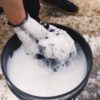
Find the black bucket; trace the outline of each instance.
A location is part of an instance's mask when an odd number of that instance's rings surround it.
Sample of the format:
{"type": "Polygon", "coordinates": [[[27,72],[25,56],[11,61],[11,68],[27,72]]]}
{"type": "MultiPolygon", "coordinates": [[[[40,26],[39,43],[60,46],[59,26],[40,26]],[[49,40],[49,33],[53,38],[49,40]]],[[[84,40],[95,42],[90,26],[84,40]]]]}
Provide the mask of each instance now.
{"type": "Polygon", "coordinates": [[[72,29],[71,29],[67,27],[56,24],[52,24],[59,28],[64,30],[68,32],[68,33],[81,47],[82,48],[87,60],[87,73],[84,79],[77,87],[70,91],[64,94],[56,96],[48,97],[41,97],[33,95],[28,94],[22,91],[15,86],[14,85],[10,80],[7,73],[7,63],[8,57],[13,55],[14,50],[16,50],[21,44],[21,43],[16,35],[12,36],[11,38],[6,45],[3,51],[2,55],[1,64],[3,73],[5,77],[7,83],[9,87],[12,91],[19,99],[24,100],[69,100],[73,98],[74,98],[79,95],[87,83],[88,80],[91,72],[93,60],[93,58],[91,50],[88,44],[82,36],[77,32],[72,29]]]}

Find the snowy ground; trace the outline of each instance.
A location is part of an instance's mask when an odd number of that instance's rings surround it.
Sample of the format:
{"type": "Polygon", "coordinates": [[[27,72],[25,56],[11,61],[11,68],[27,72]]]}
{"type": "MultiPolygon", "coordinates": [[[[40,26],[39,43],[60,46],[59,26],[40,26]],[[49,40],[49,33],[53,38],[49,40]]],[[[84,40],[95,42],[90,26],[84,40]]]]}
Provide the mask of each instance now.
{"type": "MultiPolygon", "coordinates": [[[[56,7],[52,7],[48,5],[41,4],[41,7],[40,16],[43,21],[55,23],[61,24],[72,28],[74,29],[84,36],[86,40],[90,45],[93,52],[93,56],[94,58],[93,63],[93,67],[91,75],[88,83],[83,92],[78,96],[77,100],[100,100],[100,0],[70,0],[72,1],[77,5],[78,5],[80,9],[78,13],[74,15],[70,15],[64,12],[63,12],[57,8],[56,7]]],[[[6,20],[5,16],[0,16],[0,55],[5,44],[9,38],[10,37],[11,37],[13,33],[11,28],[9,28],[6,22],[6,20]]],[[[10,91],[7,86],[5,82],[5,80],[3,76],[1,70],[0,72],[0,100],[17,100],[13,94],[10,91]]]]}

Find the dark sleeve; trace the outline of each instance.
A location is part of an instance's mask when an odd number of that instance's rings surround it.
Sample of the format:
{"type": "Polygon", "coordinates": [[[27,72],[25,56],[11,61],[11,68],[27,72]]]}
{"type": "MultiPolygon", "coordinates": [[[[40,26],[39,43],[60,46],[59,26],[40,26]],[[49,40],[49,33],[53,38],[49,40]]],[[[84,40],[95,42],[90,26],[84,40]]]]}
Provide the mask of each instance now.
{"type": "Polygon", "coordinates": [[[25,11],[30,14],[30,16],[38,21],[40,21],[39,16],[40,3],[39,0],[23,0],[25,11]]]}

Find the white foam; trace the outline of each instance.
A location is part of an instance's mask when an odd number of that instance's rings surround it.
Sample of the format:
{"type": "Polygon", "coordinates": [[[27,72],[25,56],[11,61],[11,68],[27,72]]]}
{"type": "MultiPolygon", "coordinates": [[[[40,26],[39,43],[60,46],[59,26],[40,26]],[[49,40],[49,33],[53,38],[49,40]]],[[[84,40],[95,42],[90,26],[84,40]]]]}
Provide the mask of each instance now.
{"type": "Polygon", "coordinates": [[[77,58],[73,60],[69,66],[64,67],[64,70],[62,66],[61,69],[56,72],[54,72],[40,60],[35,59],[35,58],[33,59],[29,56],[25,54],[23,47],[22,45],[19,49],[14,52],[13,57],[9,57],[7,66],[8,70],[7,68],[8,75],[10,79],[13,83],[16,86],[23,91],[30,94],[38,96],[53,96],[62,94],[67,92],[71,90],[80,84],[84,78],[86,74],[87,64],[86,65],[86,60],[82,51],[78,52],[77,58]]]}
{"type": "Polygon", "coordinates": [[[93,36],[85,35],[83,36],[85,39],[89,44],[91,48],[92,52],[94,56],[97,55],[99,55],[100,49],[100,36],[93,36]]]}
{"type": "Polygon", "coordinates": [[[49,31],[51,30],[55,30],[54,31],[49,33],[48,35],[48,39],[43,39],[38,41],[40,41],[39,44],[40,45],[44,47],[45,47],[44,54],[45,57],[48,58],[52,58],[57,59],[61,61],[68,59],[71,53],[73,54],[74,53],[75,54],[76,53],[77,55],[75,43],[73,39],[70,37],[66,31],[59,29],[58,28],[51,25],[50,26],[49,31]]]}

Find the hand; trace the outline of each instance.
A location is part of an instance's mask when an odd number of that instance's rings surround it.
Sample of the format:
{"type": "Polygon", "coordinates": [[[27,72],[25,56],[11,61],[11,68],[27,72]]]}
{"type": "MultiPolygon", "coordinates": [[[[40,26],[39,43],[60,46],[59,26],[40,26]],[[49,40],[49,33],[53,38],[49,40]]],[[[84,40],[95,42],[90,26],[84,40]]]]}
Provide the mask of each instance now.
{"type": "Polygon", "coordinates": [[[76,52],[76,50],[74,42],[72,38],[64,31],[57,28],[56,29],[54,32],[51,32],[44,28],[41,24],[37,22],[29,16],[28,17],[27,21],[18,27],[14,28],[14,30],[18,36],[19,38],[22,42],[24,46],[24,47],[28,54],[33,55],[41,54],[42,55],[46,58],[49,59],[57,59],[55,60],[61,61],[67,59],[68,59],[71,54],[71,53],[76,52]]]}
{"type": "Polygon", "coordinates": [[[23,30],[27,33],[32,37],[38,40],[46,37],[48,32],[49,31],[45,28],[38,22],[32,18],[28,15],[28,18],[25,22],[25,23],[18,27],[22,28],[22,30],[23,30]]]}
{"type": "Polygon", "coordinates": [[[39,53],[38,47],[38,43],[37,45],[39,39],[42,39],[46,37],[47,36],[47,32],[49,32],[40,24],[29,16],[28,16],[27,20],[23,22],[26,22],[22,24],[17,27],[14,28],[14,30],[17,35],[21,41],[24,47],[27,54],[34,55],[39,53]]]}

